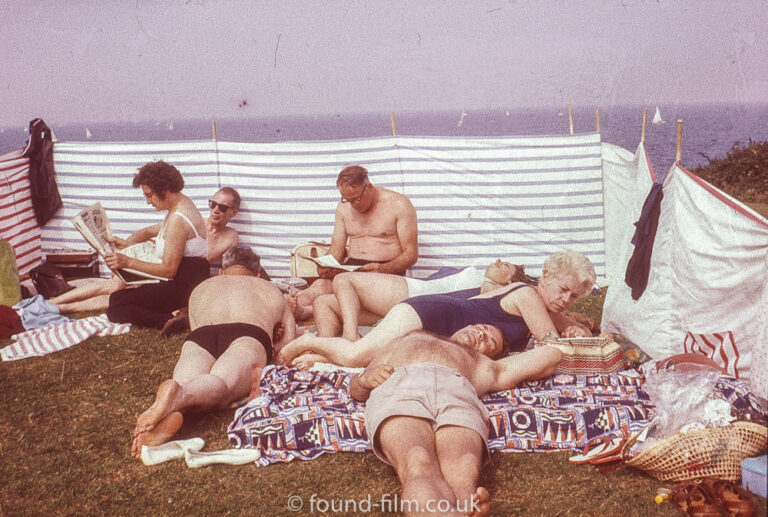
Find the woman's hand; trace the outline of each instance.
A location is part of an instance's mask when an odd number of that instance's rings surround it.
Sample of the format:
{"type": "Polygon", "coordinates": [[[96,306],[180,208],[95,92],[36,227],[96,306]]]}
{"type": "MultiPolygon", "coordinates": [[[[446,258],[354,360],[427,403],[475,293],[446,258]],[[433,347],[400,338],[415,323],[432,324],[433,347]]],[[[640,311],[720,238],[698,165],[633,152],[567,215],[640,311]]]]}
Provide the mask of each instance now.
{"type": "Polygon", "coordinates": [[[129,266],[131,259],[125,255],[118,253],[109,253],[104,256],[105,261],[108,267],[113,270],[125,268],[129,266]]]}
{"type": "Polygon", "coordinates": [[[593,337],[590,330],[584,326],[580,325],[571,325],[566,328],[562,333],[562,337],[568,338],[577,337],[593,337]]]}
{"type": "Polygon", "coordinates": [[[126,247],[130,245],[130,243],[125,239],[124,239],[114,236],[110,237],[108,237],[105,239],[116,247],[116,248],[121,249],[126,247]]]}

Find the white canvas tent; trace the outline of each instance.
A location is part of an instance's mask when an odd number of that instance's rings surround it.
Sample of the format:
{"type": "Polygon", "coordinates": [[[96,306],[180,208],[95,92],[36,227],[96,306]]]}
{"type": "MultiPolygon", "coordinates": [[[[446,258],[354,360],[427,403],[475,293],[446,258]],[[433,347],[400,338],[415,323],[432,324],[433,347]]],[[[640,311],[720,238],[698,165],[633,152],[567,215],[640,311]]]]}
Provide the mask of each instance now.
{"type": "MultiPolygon", "coordinates": [[[[619,332],[629,338],[655,359],[679,353],[696,352],[711,358],[733,375],[745,379],[757,394],[766,399],[768,387],[768,281],[768,221],[752,210],[676,164],[665,178],[658,227],[653,247],[648,285],[638,301],[632,300],[630,288],[624,283],[624,271],[633,250],[631,239],[635,227],[624,226],[618,239],[620,247],[611,254],[616,259],[609,273],[609,287],[603,311],[602,325],[604,329],[619,332]]],[[[633,179],[631,167],[624,179],[626,192],[635,192],[625,200],[629,210],[639,215],[653,172],[642,165],[642,145],[635,160],[637,168],[633,179]]],[[[606,182],[606,192],[614,189],[606,182]]],[[[606,221],[612,218],[606,211],[606,221]]]]}

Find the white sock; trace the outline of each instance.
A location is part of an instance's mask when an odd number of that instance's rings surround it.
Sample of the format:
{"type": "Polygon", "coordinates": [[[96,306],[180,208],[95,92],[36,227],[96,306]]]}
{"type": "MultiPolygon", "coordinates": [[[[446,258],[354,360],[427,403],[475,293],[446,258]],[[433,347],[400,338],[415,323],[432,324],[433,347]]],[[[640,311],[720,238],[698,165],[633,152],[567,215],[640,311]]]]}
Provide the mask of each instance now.
{"type": "Polygon", "coordinates": [[[157,446],[149,446],[143,445],[141,452],[141,460],[146,465],[155,465],[169,460],[183,458],[186,451],[198,451],[202,449],[205,444],[204,438],[197,437],[192,439],[171,441],[165,443],[157,446]]]}

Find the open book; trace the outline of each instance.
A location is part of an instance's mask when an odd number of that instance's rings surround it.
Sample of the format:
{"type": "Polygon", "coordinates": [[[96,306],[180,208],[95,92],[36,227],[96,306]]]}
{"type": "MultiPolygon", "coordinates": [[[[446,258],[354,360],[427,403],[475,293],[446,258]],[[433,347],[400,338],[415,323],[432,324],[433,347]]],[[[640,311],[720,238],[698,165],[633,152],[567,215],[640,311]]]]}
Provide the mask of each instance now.
{"type": "Polygon", "coordinates": [[[337,261],[333,255],[329,254],[320,257],[316,257],[306,256],[302,255],[302,257],[315,263],[319,266],[330,268],[338,269],[346,271],[354,271],[363,266],[359,265],[345,265],[341,264],[337,261]]]}
{"type": "MultiPolygon", "coordinates": [[[[154,253],[154,244],[148,241],[136,244],[120,249],[113,246],[107,239],[113,236],[107,214],[101,204],[97,202],[82,211],[70,220],[86,240],[102,257],[107,254],[117,252],[146,262],[161,263],[161,259],[154,253]]],[[[112,271],[125,282],[131,284],[153,282],[168,279],[129,268],[123,268],[112,271]]]]}

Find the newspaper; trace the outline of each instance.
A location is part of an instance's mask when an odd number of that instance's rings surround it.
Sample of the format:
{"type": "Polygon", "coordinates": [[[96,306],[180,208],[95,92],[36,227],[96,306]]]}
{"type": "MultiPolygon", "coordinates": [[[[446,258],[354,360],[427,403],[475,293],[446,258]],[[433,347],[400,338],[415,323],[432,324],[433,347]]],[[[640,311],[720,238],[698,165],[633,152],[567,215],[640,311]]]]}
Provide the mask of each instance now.
{"type": "MultiPolygon", "coordinates": [[[[107,240],[113,237],[108,216],[101,204],[98,202],[86,208],[71,219],[73,224],[86,240],[102,257],[107,254],[117,252],[149,263],[162,263],[161,259],[155,255],[154,243],[149,241],[135,244],[124,248],[118,249],[107,240]]],[[[168,279],[129,268],[122,268],[112,271],[125,282],[130,284],[152,282],[168,279]]]]}
{"type": "Polygon", "coordinates": [[[351,272],[356,270],[363,266],[359,265],[345,265],[341,264],[337,261],[333,255],[329,254],[319,257],[315,257],[300,255],[301,257],[311,261],[315,263],[319,266],[347,271],[351,272]]]}

